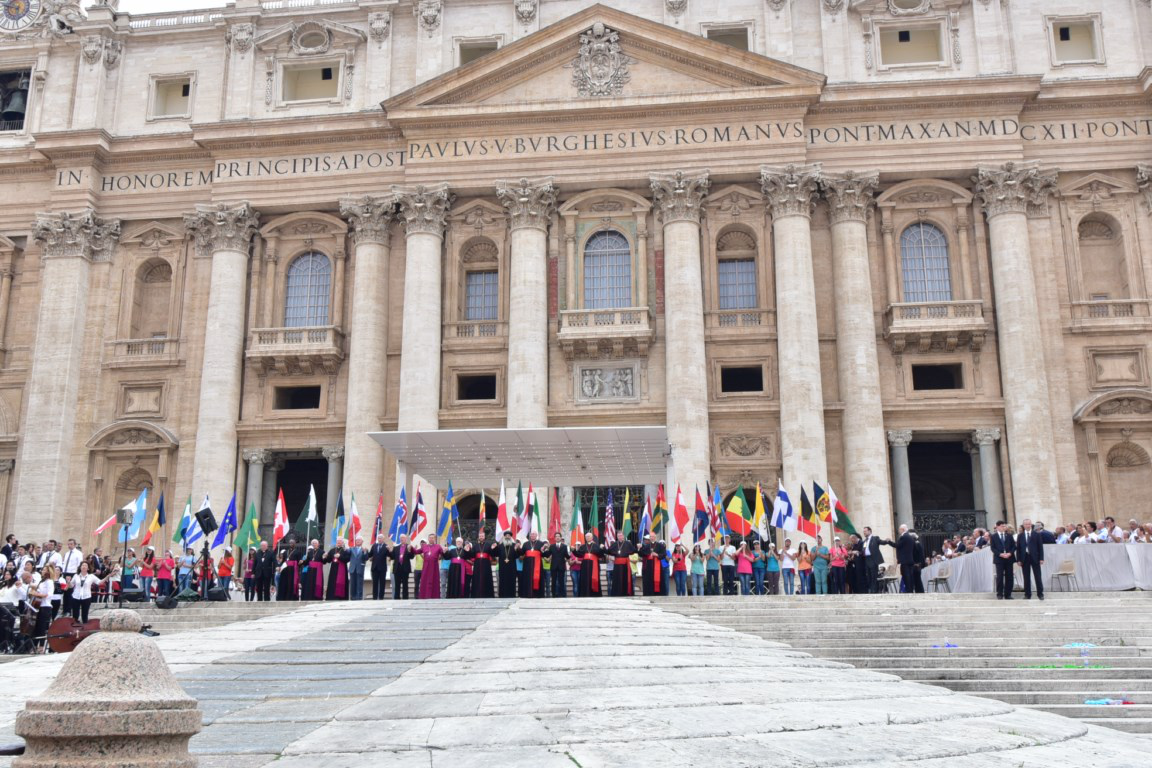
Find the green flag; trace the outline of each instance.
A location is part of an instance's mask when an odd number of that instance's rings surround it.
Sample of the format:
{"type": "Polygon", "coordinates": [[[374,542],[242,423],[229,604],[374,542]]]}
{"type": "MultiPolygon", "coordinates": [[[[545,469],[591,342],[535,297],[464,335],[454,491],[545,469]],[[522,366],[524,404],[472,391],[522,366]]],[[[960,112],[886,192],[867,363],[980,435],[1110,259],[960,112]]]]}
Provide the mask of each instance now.
{"type": "Polygon", "coordinates": [[[172,543],[182,545],[185,538],[185,533],[186,529],[193,519],[191,508],[191,496],[189,496],[182,516],[176,525],[176,529],[172,538],[172,543]]]}
{"type": "Polygon", "coordinates": [[[632,521],[632,516],[630,506],[630,489],[626,488],[626,493],[623,508],[623,522],[620,531],[626,539],[630,538],[633,530],[632,521]]]}
{"type": "Polygon", "coordinates": [[[250,548],[259,546],[260,540],[256,510],[254,502],[251,502],[244,522],[237,534],[235,542],[235,546],[242,550],[246,550],[250,548]]]}
{"type": "Polygon", "coordinates": [[[598,488],[594,488],[594,493],[589,521],[589,530],[598,540],[600,536],[599,527],[598,492],[598,488]]]}
{"type": "Polygon", "coordinates": [[[580,507],[580,495],[578,491],[575,495],[575,499],[570,527],[570,543],[572,547],[581,546],[584,542],[584,531],[582,513],[580,507]]]}

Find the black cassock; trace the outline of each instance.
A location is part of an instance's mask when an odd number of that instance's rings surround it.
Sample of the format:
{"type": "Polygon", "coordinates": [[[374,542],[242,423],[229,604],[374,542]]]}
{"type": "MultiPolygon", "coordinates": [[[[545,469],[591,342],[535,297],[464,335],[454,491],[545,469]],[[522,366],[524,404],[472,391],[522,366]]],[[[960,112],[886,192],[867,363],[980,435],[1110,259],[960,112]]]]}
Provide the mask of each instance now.
{"type": "Polygon", "coordinates": [[[445,549],[442,558],[450,561],[447,579],[446,598],[452,598],[466,597],[463,588],[463,575],[462,550],[454,545],[445,549]]]}
{"type": "Polygon", "coordinates": [[[301,567],[301,599],[306,601],[311,600],[323,600],[324,596],[323,591],[323,551],[309,547],[304,555],[301,567]]]}
{"type": "Polygon", "coordinates": [[[634,595],[630,556],[638,551],[632,542],[626,540],[617,542],[611,545],[610,555],[613,559],[611,590],[611,596],[630,596],[634,595]]]}
{"type": "Polygon", "coordinates": [[[580,577],[580,597],[597,597],[602,596],[600,573],[601,558],[605,555],[606,551],[599,543],[583,544],[575,550],[574,554],[581,560],[580,577]]]}
{"type": "Polygon", "coordinates": [[[280,577],[277,583],[276,596],[276,601],[295,601],[299,599],[299,591],[301,576],[302,560],[304,556],[304,551],[302,547],[295,547],[285,551],[285,564],[280,573],[280,577]]]}
{"type": "Polygon", "coordinates": [[[496,545],[499,587],[498,593],[500,598],[516,597],[516,585],[518,573],[516,566],[520,551],[515,543],[502,543],[496,545]]]}
{"type": "Polygon", "coordinates": [[[667,553],[666,544],[660,540],[653,544],[645,543],[640,547],[639,552],[642,562],[642,590],[644,596],[664,595],[663,586],[666,582],[663,571],[663,561],[667,553]]]}
{"type": "Polygon", "coordinates": [[[547,543],[539,541],[528,541],[523,544],[521,551],[521,558],[522,568],[519,589],[520,596],[541,598],[545,596],[545,589],[546,575],[543,569],[543,561],[548,549],[547,543]],[[534,552],[540,554],[528,554],[534,552]]]}
{"type": "Polygon", "coordinates": [[[347,600],[349,596],[349,581],[347,564],[351,561],[351,552],[345,548],[333,548],[324,556],[324,562],[331,564],[327,579],[326,600],[347,600]]]}
{"type": "Polygon", "coordinates": [[[466,552],[465,556],[472,561],[473,573],[471,580],[471,598],[494,598],[492,563],[498,556],[497,552],[499,545],[487,542],[478,542],[475,548],[471,552],[466,552]]]}

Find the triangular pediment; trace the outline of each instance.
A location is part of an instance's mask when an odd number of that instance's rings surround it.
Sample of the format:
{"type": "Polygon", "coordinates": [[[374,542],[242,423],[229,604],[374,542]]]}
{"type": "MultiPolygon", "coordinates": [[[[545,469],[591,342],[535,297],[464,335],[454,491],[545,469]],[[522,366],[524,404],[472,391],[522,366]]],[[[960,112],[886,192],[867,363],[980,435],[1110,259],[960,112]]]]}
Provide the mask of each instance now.
{"type": "Polygon", "coordinates": [[[1118,195],[1136,194],[1137,190],[1135,186],[1105,174],[1095,172],[1080,178],[1062,187],[1061,192],[1065,197],[1079,197],[1086,200],[1097,200],[1118,195]]]}
{"type": "Polygon", "coordinates": [[[444,116],[463,110],[506,115],[513,104],[528,108],[603,109],[608,101],[615,107],[658,106],[662,103],[778,97],[807,100],[817,98],[826,78],[821,74],[732,47],[603,5],[595,5],[470,63],[389,99],[382,105],[390,119],[396,121],[435,113],[444,116]]]}
{"type": "Polygon", "coordinates": [[[146,248],[159,249],[166,248],[170,245],[182,243],[186,235],[182,228],[161,223],[154,220],[126,232],[119,240],[121,245],[138,245],[146,248]]]}

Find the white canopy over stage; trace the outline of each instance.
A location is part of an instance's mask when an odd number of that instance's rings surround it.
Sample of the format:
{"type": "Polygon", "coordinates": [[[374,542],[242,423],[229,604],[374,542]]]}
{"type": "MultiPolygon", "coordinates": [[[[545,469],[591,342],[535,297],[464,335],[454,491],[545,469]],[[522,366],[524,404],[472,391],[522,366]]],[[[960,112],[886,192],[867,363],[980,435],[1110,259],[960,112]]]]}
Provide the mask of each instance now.
{"type": "Polygon", "coordinates": [[[403,463],[403,472],[418,475],[440,488],[445,488],[450,480],[457,488],[498,486],[501,478],[514,482],[521,480],[547,487],[653,484],[665,481],[672,460],[666,426],[630,426],[626,427],[575,427],[532,429],[476,429],[370,433],[371,437],[403,463]]]}

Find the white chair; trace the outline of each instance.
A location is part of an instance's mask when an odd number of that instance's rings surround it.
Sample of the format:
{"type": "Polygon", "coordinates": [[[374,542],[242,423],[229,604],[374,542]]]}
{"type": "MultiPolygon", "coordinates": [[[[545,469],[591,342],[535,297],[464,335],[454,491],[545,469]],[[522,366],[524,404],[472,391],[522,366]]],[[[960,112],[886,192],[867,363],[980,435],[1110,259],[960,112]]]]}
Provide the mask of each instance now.
{"type": "Polygon", "coordinates": [[[1075,561],[1071,559],[1063,561],[1058,569],[1051,576],[1051,584],[1054,589],[1056,584],[1060,582],[1061,586],[1060,591],[1079,591],[1075,570],[1075,561]]]}
{"type": "Polygon", "coordinates": [[[899,593],[900,587],[900,573],[898,565],[887,565],[879,579],[882,592],[895,593],[899,593]]]}
{"type": "Polygon", "coordinates": [[[929,579],[928,585],[931,591],[937,592],[941,586],[949,593],[951,593],[950,582],[949,584],[950,574],[950,566],[944,564],[935,576],[929,579]]]}

